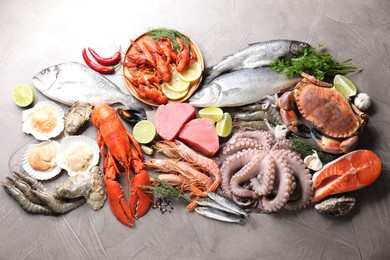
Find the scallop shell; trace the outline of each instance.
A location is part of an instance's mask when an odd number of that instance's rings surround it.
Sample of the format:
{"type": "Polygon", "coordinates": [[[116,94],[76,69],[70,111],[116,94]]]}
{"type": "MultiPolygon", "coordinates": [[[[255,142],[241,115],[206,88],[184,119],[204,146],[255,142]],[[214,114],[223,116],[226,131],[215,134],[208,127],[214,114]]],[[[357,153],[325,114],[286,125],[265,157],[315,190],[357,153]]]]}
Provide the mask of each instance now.
{"type": "Polygon", "coordinates": [[[58,166],[58,164],[52,168],[46,171],[41,171],[33,169],[28,160],[29,155],[33,148],[34,148],[39,145],[43,145],[46,143],[54,143],[57,148],[57,154],[58,152],[59,146],[60,146],[58,142],[54,141],[45,141],[38,144],[29,145],[29,146],[22,156],[22,165],[24,170],[31,176],[39,180],[47,180],[52,178],[59,174],[61,171],[61,167],[58,166]]]}
{"type": "Polygon", "coordinates": [[[99,148],[97,142],[93,139],[83,135],[78,135],[74,136],[67,136],[62,140],[59,148],[59,152],[57,155],[57,162],[59,166],[67,171],[68,175],[72,176],[79,173],[89,171],[94,166],[98,164],[99,160],[99,148]],[[63,158],[64,154],[66,157],[66,153],[68,149],[73,149],[78,144],[82,145],[84,144],[88,146],[91,150],[91,156],[86,162],[83,167],[77,170],[72,169],[72,167],[65,162],[63,158]]]}
{"type": "Polygon", "coordinates": [[[60,106],[55,103],[51,101],[39,101],[33,108],[22,111],[22,131],[28,134],[32,134],[36,139],[41,141],[48,140],[59,135],[64,129],[64,114],[65,114],[63,110],[60,106]],[[57,114],[56,119],[57,119],[56,126],[51,131],[46,133],[37,131],[32,128],[32,113],[38,109],[47,106],[51,112],[57,114]]]}

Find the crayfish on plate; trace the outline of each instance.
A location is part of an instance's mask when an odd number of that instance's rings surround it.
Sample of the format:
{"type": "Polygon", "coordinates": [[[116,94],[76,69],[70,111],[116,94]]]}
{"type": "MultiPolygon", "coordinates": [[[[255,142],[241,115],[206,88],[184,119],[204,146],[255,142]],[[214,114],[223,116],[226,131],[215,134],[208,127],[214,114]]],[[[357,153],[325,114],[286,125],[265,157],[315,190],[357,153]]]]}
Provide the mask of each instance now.
{"type": "Polygon", "coordinates": [[[184,44],[180,37],[176,37],[176,40],[180,49],[176,52],[173,48],[173,44],[170,38],[166,37],[162,37],[161,40],[157,41],[145,37],[135,41],[131,40],[132,51],[127,54],[124,60],[121,64],[126,67],[128,72],[124,76],[127,82],[137,94],[139,97],[149,99],[159,104],[166,104],[168,100],[167,96],[163,93],[161,84],[164,82],[169,83],[172,78],[172,72],[175,68],[179,73],[185,71],[191,64],[197,60],[196,52],[191,49],[190,44],[184,44]]]}
{"type": "Polygon", "coordinates": [[[115,109],[108,105],[102,104],[97,106],[93,109],[92,116],[92,124],[97,127],[97,138],[103,163],[103,168],[108,200],[111,209],[116,218],[122,223],[128,226],[133,226],[135,219],[144,215],[150,207],[152,199],[152,194],[144,191],[142,186],[150,185],[150,181],[148,173],[144,168],[144,159],[140,146],[127,129],[122,124],[115,109]],[[120,167],[124,168],[126,179],[126,188],[128,199],[126,203],[124,192],[119,182],[116,180],[117,176],[121,176],[120,167]],[[107,148],[107,153],[104,149],[107,148]]]}
{"type": "Polygon", "coordinates": [[[310,129],[311,135],[319,147],[326,152],[336,154],[347,153],[353,150],[363,129],[368,121],[368,116],[362,112],[354,105],[340,92],[335,89],[331,84],[319,80],[312,76],[305,73],[301,73],[303,79],[297,83],[293,90],[284,93],[279,99],[280,112],[285,125],[293,132],[299,133],[301,128],[305,123],[310,129]]]}

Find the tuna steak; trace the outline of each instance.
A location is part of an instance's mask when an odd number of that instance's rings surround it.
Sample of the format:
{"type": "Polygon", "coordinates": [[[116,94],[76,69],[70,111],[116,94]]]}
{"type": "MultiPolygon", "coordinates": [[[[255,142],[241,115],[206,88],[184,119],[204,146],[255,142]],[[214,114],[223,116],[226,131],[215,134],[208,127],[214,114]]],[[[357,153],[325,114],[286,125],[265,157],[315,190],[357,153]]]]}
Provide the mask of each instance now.
{"type": "Polygon", "coordinates": [[[198,118],[192,120],[186,124],[180,132],[178,138],[184,143],[196,150],[209,157],[213,157],[219,148],[219,140],[215,126],[214,121],[208,118],[198,118]]]}
{"type": "Polygon", "coordinates": [[[158,134],[163,140],[167,141],[171,141],[175,140],[178,135],[180,131],[187,122],[194,118],[195,114],[195,110],[193,106],[189,104],[185,103],[171,103],[173,104],[161,105],[157,109],[155,116],[155,122],[156,130],[158,134]]]}

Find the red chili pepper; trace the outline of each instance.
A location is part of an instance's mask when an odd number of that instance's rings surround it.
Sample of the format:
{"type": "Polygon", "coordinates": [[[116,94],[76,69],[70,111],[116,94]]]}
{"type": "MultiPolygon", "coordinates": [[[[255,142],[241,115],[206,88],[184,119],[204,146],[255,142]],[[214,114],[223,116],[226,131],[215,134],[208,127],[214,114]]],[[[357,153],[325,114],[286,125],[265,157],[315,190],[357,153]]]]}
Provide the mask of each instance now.
{"type": "Polygon", "coordinates": [[[102,65],[109,66],[118,64],[121,59],[121,53],[120,51],[116,52],[113,56],[105,58],[106,57],[102,57],[98,54],[91,48],[88,48],[88,49],[95,60],[102,65]]]}
{"type": "Polygon", "coordinates": [[[88,55],[87,52],[86,48],[84,48],[82,52],[82,55],[84,60],[89,67],[98,72],[104,74],[110,74],[114,73],[117,67],[118,66],[103,66],[91,60],[88,55]]]}

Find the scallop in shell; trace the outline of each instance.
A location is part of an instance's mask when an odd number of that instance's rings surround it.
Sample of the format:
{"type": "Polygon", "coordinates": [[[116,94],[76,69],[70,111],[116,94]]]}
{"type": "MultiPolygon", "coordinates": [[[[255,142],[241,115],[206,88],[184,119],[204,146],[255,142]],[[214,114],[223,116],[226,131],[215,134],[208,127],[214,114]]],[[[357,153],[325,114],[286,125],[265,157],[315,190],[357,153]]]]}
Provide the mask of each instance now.
{"type": "Polygon", "coordinates": [[[57,161],[59,166],[67,171],[70,176],[72,176],[81,172],[89,171],[92,167],[98,164],[99,160],[99,148],[97,142],[93,139],[83,135],[76,136],[66,136],[62,141],[59,148],[59,152],[57,155],[57,161]]]}
{"type": "Polygon", "coordinates": [[[22,165],[25,171],[31,176],[37,179],[42,180],[47,180],[52,178],[57,175],[61,172],[61,168],[58,166],[56,158],[58,153],[59,143],[55,141],[45,141],[38,144],[30,145],[27,149],[23,154],[22,159],[22,165]]]}
{"type": "Polygon", "coordinates": [[[64,127],[64,112],[62,108],[54,102],[48,101],[39,101],[33,108],[22,111],[22,131],[28,134],[31,134],[38,140],[44,141],[57,136],[63,131],[64,127]]]}

